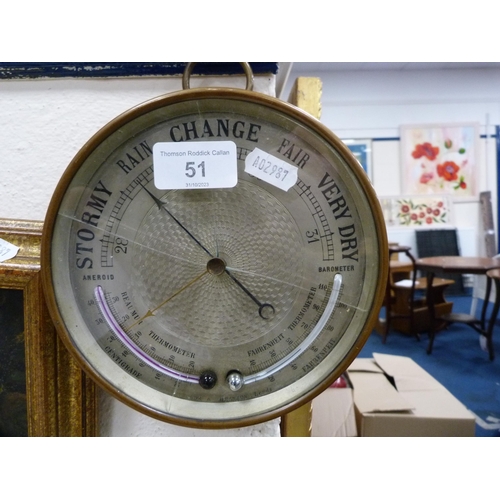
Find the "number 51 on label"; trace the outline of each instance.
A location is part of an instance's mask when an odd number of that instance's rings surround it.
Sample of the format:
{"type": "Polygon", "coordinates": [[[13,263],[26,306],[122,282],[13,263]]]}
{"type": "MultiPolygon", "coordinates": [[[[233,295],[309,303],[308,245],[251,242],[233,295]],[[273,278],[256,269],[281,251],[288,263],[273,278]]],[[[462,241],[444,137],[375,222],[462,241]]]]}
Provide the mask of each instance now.
{"type": "Polygon", "coordinates": [[[197,172],[201,172],[201,177],[205,178],[205,162],[203,161],[197,166],[198,170],[195,167],[195,162],[187,162],[186,165],[185,169],[186,171],[185,175],[190,178],[192,178],[196,176],[197,172]]]}

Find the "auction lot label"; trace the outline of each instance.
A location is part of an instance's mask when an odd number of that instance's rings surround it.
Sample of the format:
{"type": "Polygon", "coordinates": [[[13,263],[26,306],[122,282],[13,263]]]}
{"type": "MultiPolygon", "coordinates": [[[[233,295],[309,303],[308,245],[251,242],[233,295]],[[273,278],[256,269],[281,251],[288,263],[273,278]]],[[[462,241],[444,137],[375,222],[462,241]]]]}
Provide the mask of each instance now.
{"type": "Polygon", "coordinates": [[[237,184],[237,159],[236,144],[231,141],[218,141],[214,142],[204,142],[156,143],[153,148],[154,184],[159,189],[200,189],[231,188],[237,184]]]}

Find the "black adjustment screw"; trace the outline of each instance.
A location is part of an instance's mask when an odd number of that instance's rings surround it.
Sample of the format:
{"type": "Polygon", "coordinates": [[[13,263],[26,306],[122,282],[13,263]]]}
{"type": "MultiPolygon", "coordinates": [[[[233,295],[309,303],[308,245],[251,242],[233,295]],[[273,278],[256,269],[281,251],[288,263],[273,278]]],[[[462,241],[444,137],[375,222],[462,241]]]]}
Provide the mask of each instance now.
{"type": "Polygon", "coordinates": [[[199,379],[199,383],[202,388],[207,389],[211,389],[216,385],[217,381],[217,376],[214,371],[209,370],[202,372],[199,379]]]}

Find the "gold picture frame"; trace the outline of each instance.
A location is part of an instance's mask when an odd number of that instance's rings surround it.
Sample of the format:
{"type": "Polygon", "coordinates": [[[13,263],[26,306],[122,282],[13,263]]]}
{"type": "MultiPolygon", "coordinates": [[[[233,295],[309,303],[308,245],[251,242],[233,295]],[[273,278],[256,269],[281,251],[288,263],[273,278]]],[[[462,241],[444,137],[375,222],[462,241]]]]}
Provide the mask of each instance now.
{"type": "MultiPolygon", "coordinates": [[[[20,290],[22,294],[12,294],[13,302],[21,300],[23,305],[18,304],[23,315],[22,321],[24,338],[26,419],[26,436],[97,436],[97,414],[96,389],[94,384],[77,365],[65,348],[57,335],[45,304],[40,273],[40,252],[43,223],[39,221],[6,219],[0,219],[0,238],[20,248],[15,258],[0,263],[0,290],[20,290]]],[[[7,330],[0,318],[0,335],[7,330]]]]}

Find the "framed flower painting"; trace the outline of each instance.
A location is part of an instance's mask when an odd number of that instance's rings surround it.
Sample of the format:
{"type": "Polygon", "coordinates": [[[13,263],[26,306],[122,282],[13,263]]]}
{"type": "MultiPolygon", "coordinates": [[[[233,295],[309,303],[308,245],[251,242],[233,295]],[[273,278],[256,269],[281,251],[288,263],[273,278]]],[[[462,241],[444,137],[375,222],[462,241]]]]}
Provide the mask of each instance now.
{"type": "Polygon", "coordinates": [[[436,194],[453,196],[455,201],[477,198],[478,194],[477,177],[478,157],[479,123],[464,123],[460,124],[428,125],[417,125],[401,126],[402,180],[403,194],[436,194]]]}

